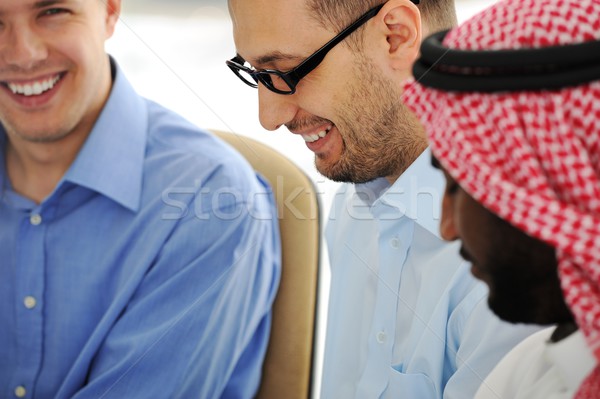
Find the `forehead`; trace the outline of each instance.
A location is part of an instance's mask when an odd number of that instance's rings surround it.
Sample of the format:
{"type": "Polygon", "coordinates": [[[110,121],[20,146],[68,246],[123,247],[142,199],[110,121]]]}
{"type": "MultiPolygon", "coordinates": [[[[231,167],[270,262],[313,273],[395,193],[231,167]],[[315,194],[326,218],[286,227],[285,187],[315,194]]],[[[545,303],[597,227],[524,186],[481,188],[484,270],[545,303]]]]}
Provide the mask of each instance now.
{"type": "Polygon", "coordinates": [[[287,0],[283,1],[263,0],[229,0],[229,9],[233,27],[234,40],[238,53],[247,60],[251,62],[267,55],[276,53],[301,57],[311,53],[332,37],[333,33],[322,26],[310,15],[305,0],[287,0]]]}

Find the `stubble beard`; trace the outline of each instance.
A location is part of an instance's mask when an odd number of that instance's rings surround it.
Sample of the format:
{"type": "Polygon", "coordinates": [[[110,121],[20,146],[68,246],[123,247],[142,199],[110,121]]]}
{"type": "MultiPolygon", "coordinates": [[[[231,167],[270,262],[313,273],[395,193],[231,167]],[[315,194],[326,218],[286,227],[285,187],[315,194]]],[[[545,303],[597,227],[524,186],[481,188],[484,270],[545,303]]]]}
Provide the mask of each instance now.
{"type": "Polygon", "coordinates": [[[494,214],[487,223],[494,228],[487,234],[489,242],[494,243],[488,251],[486,263],[482,268],[488,271],[490,288],[488,298],[488,304],[491,310],[502,319],[509,322],[546,325],[564,323],[574,321],[572,315],[564,300],[558,273],[558,264],[555,249],[550,245],[531,237],[494,214]]]}
{"type": "Polygon", "coordinates": [[[397,89],[401,83],[385,79],[379,72],[378,67],[359,55],[354,72],[354,78],[348,88],[348,95],[345,101],[340,107],[340,122],[336,125],[343,138],[342,154],[336,163],[330,164],[317,155],[316,163],[317,169],[321,174],[333,181],[358,184],[368,182],[381,177],[398,176],[412,163],[423,149],[422,130],[415,117],[401,101],[401,92],[397,89]]]}

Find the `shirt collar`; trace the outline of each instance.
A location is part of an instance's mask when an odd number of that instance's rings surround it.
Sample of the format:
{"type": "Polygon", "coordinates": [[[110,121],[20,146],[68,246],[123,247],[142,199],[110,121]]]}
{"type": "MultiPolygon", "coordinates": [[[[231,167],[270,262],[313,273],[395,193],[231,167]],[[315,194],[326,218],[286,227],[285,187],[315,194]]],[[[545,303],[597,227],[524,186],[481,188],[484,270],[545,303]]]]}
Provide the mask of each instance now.
{"type": "Polygon", "coordinates": [[[63,180],[68,181],[95,191],[134,211],[139,209],[142,185],[144,157],[146,148],[147,124],[147,109],[144,101],[133,89],[114,60],[111,57],[111,65],[114,72],[113,84],[109,97],[90,134],[74,162],[67,172],[63,180]]]}
{"type": "Polygon", "coordinates": [[[579,330],[567,337],[555,343],[548,342],[545,351],[545,356],[550,363],[554,364],[562,378],[564,383],[570,391],[575,392],[579,387],[583,381],[592,371],[596,364],[596,360],[591,351],[586,343],[582,332],[579,330]]]}
{"type": "Polygon", "coordinates": [[[364,185],[371,192],[376,194],[371,210],[375,216],[381,218],[389,213],[400,214],[409,218],[428,230],[436,236],[440,238],[439,227],[441,216],[441,204],[445,188],[445,181],[442,173],[431,165],[431,153],[428,147],[394,183],[391,187],[384,178],[378,179],[364,185]]]}

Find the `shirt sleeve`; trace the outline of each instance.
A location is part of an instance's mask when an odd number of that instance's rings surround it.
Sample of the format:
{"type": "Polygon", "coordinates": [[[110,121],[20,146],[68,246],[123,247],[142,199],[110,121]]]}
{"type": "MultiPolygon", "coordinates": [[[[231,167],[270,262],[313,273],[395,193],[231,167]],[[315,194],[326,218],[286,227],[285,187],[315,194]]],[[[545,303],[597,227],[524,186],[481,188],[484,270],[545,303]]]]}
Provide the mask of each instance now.
{"type": "Polygon", "coordinates": [[[116,320],[97,349],[91,348],[96,354],[88,373],[88,382],[76,394],[64,396],[79,398],[249,398],[254,396],[260,379],[260,372],[269,337],[271,315],[270,311],[279,281],[280,265],[279,233],[272,198],[266,194],[252,196],[253,201],[231,201],[217,207],[197,208],[180,221],[132,296],[126,299],[123,312],[116,320]]]}

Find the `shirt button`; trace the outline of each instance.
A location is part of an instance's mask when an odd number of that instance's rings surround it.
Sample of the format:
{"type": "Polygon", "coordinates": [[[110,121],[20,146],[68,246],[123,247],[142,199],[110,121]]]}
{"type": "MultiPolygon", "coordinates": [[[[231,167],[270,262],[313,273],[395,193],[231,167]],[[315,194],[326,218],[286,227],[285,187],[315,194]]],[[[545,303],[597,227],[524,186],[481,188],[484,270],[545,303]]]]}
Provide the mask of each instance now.
{"type": "Polygon", "coordinates": [[[37,303],[35,298],[31,296],[26,296],[24,299],[24,304],[27,309],[32,309],[36,306],[36,302],[37,303]]]}
{"type": "Polygon", "coordinates": [[[376,339],[379,344],[381,344],[385,343],[387,336],[385,332],[383,331],[382,331],[377,334],[376,339]]]}
{"type": "Polygon", "coordinates": [[[20,398],[25,397],[26,393],[27,393],[25,387],[21,386],[17,386],[14,392],[16,397],[20,398]]]}
{"type": "Polygon", "coordinates": [[[390,240],[390,244],[392,248],[396,249],[400,248],[401,244],[401,242],[399,238],[397,237],[395,237],[390,240]]]}
{"type": "Polygon", "coordinates": [[[42,219],[41,215],[37,214],[32,214],[30,217],[30,223],[35,226],[39,225],[42,223],[42,219]]]}

